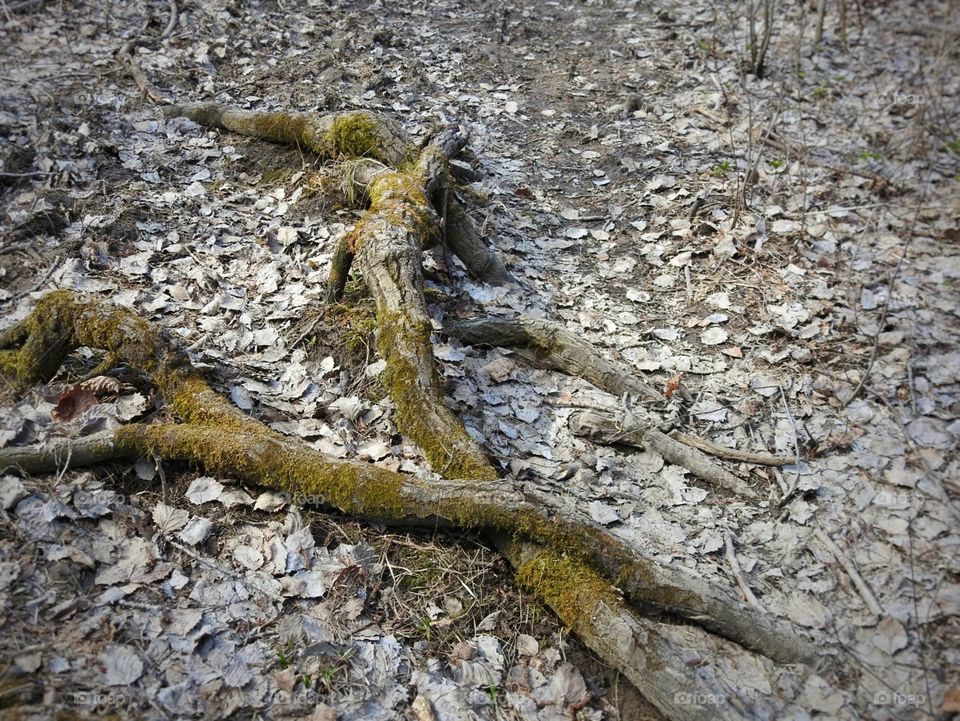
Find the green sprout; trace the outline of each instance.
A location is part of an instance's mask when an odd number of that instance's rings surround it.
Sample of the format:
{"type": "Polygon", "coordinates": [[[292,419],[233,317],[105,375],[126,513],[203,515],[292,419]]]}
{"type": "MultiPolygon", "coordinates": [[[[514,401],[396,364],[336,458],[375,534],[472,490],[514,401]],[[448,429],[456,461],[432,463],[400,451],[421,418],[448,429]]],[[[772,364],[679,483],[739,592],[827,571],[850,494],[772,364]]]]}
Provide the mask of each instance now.
{"type": "Polygon", "coordinates": [[[717,176],[721,176],[728,172],[732,171],[732,165],[727,159],[716,164],[710,171],[712,175],[717,176]]]}

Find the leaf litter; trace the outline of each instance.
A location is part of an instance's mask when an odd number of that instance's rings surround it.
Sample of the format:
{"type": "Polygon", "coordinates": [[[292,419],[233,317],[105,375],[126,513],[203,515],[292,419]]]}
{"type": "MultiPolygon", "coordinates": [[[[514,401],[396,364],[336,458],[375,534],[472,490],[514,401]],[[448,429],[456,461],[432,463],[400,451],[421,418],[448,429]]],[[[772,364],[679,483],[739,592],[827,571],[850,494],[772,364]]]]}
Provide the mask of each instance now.
{"type": "MultiPolygon", "coordinates": [[[[946,3],[929,3],[922,14],[897,4],[865,9],[844,52],[831,26],[822,47],[796,35],[802,9],[784,7],[770,53],[775,81],[740,75],[744,22],[700,1],[658,12],[621,3],[505,12],[440,2],[407,18],[386,12],[374,27],[355,23],[355,11],[311,1],[299,7],[186,6],[175,36],[137,54],[149,76],[186,97],[306,111],[361,107],[397,115],[417,138],[450,119],[471,125],[484,229],[523,281],[517,293],[472,283],[453,265],[449,281],[464,306],[434,308],[437,315],[482,312],[548,317],[661,382],[680,371],[698,395],[679,423],[712,440],[739,449],[802,455],[796,467],[743,472],[768,500],[750,505],[706,489],[651,452],[595,446],[570,434],[565,418],[578,403],[619,404],[582,382],[531,368],[504,351],[439,343],[452,403],[478,437],[526,477],[655,555],[723,585],[731,581],[722,540],[731,533],[741,568],[766,610],[808,629],[828,661],[819,671],[778,690],[816,717],[900,719],[946,708],[960,686],[957,639],[949,619],[960,614],[956,572],[960,369],[955,138],[931,138],[922,118],[958,111],[958,78],[934,64],[927,93],[911,70],[936,54],[936,32],[920,41],[914,29],[950,17],[946,3]],[[842,564],[856,568],[884,612],[873,615],[842,564]],[[834,539],[843,560],[814,541],[818,528],[834,539]],[[748,140],[757,129],[775,140],[759,148],[748,140]]],[[[483,618],[459,627],[441,596],[483,597],[496,562],[411,539],[339,529],[286,499],[208,477],[164,480],[169,465],[142,458],[124,496],[99,473],[69,472],[52,479],[1,477],[0,583],[6,655],[20,672],[55,677],[74,707],[92,712],[118,700],[145,713],[225,718],[241,710],[296,718],[392,718],[414,698],[425,698],[439,719],[494,718],[501,708],[525,718],[553,719],[579,707],[583,718],[616,718],[620,711],[599,690],[597,669],[566,663],[567,638],[522,616],[521,603],[470,606],[483,618]],[[382,579],[408,577],[439,596],[429,602],[382,579]],[[445,564],[439,589],[419,577],[445,564]],[[15,639],[57,639],[38,650],[15,639]]],[[[55,287],[105,294],[167,327],[239,407],[326,452],[425,474],[420,454],[396,437],[389,400],[366,395],[334,358],[295,346],[297,320],[323,299],[327,263],[354,218],[321,212],[309,199],[310,158],[270,161],[253,143],[178,120],[163,122],[112,62],[114,49],[144,26],[143,8],[117,5],[59,10],[44,6],[6,18],[9,90],[0,104],[5,171],[29,153],[28,179],[4,184],[4,244],[26,223],[61,214],[24,249],[0,254],[1,329],[24,317],[42,291],[55,287]]],[[[61,413],[55,404],[81,377],[75,369],[3,408],[0,445],[23,445],[112,427],[151,410],[147,389],[61,413]]],[[[718,672],[768,694],[772,672],[742,652],[716,661],[718,672]]]]}

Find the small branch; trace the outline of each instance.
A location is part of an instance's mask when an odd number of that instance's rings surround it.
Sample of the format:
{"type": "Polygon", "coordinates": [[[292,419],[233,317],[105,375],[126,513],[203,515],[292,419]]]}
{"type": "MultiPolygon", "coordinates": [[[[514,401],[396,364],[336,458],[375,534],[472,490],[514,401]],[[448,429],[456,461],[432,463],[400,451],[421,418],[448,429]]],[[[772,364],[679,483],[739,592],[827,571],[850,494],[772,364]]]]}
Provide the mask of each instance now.
{"type": "Polygon", "coordinates": [[[594,346],[554,322],[522,316],[514,319],[492,318],[478,318],[456,322],[446,327],[449,333],[467,343],[524,349],[529,352],[519,354],[535,365],[560,371],[586,380],[599,388],[617,396],[630,393],[652,401],[663,401],[662,394],[636,378],[637,371],[619,362],[608,360],[599,353],[594,346]]]}
{"type": "Polygon", "coordinates": [[[725,536],[725,556],[738,586],[747,602],[758,611],[765,612],[766,610],[760,603],[751,590],[744,577],[738,561],[735,554],[732,534],[728,533],[725,536]]]}
{"type": "Polygon", "coordinates": [[[818,528],[813,532],[815,537],[839,563],[850,578],[866,606],[874,616],[880,617],[884,616],[884,611],[871,588],[861,576],[852,561],[834,542],[822,529],[818,528]]]}
{"type": "Polygon", "coordinates": [[[793,464],[799,460],[796,456],[775,456],[770,454],[741,451],[710,442],[704,439],[677,431],[673,431],[669,435],[674,439],[684,444],[698,449],[704,452],[727,461],[770,466],[780,466],[793,464]]]}
{"type": "Polygon", "coordinates": [[[164,40],[171,36],[178,23],[178,14],[179,12],[176,0],[168,0],[169,16],[168,23],[164,30],[159,37],[160,40],[164,40]]]}
{"type": "Polygon", "coordinates": [[[721,467],[695,448],[687,446],[656,429],[635,424],[625,425],[611,414],[592,411],[579,411],[570,417],[570,430],[576,435],[583,436],[593,441],[608,444],[621,443],[641,448],[649,448],[657,451],[669,462],[683,467],[702,480],[746,498],[759,499],[759,494],[734,475],[721,467]]]}

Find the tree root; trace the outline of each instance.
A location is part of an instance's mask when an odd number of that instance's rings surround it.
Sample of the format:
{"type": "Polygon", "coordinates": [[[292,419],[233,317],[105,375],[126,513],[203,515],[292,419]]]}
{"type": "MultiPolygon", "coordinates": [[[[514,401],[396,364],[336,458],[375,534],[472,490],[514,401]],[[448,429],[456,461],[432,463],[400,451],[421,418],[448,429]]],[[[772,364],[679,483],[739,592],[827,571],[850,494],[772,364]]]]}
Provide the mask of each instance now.
{"type": "MultiPolygon", "coordinates": [[[[163,110],[167,117],[186,117],[201,125],[307,149],[325,158],[370,158],[384,163],[383,172],[408,165],[418,157],[416,150],[401,127],[389,118],[362,111],[329,114],[250,111],[218,104],[200,103],[169,106],[163,110]]],[[[454,181],[447,162],[465,145],[467,138],[465,131],[457,129],[443,133],[431,143],[432,152],[419,154],[419,161],[428,175],[426,193],[436,207],[443,197],[447,206],[442,210],[446,224],[444,238],[448,246],[463,262],[468,272],[477,279],[493,284],[506,284],[514,280],[497,253],[486,245],[474,223],[452,191],[454,181]]],[[[343,286],[338,278],[345,278],[351,259],[339,252],[337,269],[340,277],[332,279],[327,299],[338,299],[343,286]]],[[[352,180],[363,191],[377,176],[368,169],[352,180]]]]}
{"type": "Polygon", "coordinates": [[[595,442],[606,444],[621,443],[642,448],[650,448],[657,451],[668,461],[685,468],[700,479],[749,499],[759,499],[759,494],[734,475],[709,459],[703,452],[680,442],[656,429],[633,424],[624,424],[609,414],[598,411],[580,411],[570,416],[570,430],[576,435],[583,436],[595,442]]]}
{"type": "MultiPolygon", "coordinates": [[[[65,339],[50,352],[61,360],[76,346],[102,348],[150,375],[183,424],[133,424],[75,441],[66,441],[39,449],[0,448],[0,464],[33,473],[150,454],[166,459],[199,463],[207,472],[232,476],[290,494],[295,502],[318,504],[390,525],[408,525],[412,521],[497,533],[556,549],[568,559],[583,559],[585,574],[591,567],[616,582],[632,606],[691,621],[784,663],[806,662],[815,657],[812,648],[771,619],[741,607],[735,598],[677,570],[662,567],[585,519],[569,520],[569,511],[552,508],[550,500],[489,476],[452,481],[434,481],[412,478],[368,464],[331,459],[258,423],[218,396],[167,342],[163,333],[128,310],[79,299],[71,293],[60,290],[45,297],[27,319],[2,335],[7,353],[22,357],[16,367],[36,370],[17,376],[22,386],[50,376],[50,366],[31,365],[30,358],[47,356],[37,338],[50,337],[65,339]]],[[[590,609],[579,606],[575,597],[561,614],[565,621],[582,630],[588,622],[590,609]]],[[[621,603],[619,613],[631,615],[621,603]]]]}
{"type": "Polygon", "coordinates": [[[451,324],[445,329],[452,335],[470,344],[483,344],[517,349],[520,355],[538,366],[559,371],[582,378],[602,389],[618,396],[630,393],[651,401],[663,401],[663,395],[650,386],[636,379],[634,371],[623,364],[607,360],[591,345],[554,322],[522,316],[515,319],[487,318],[470,319],[451,324]]]}
{"type": "MultiPolygon", "coordinates": [[[[615,395],[631,394],[654,401],[664,400],[659,392],[634,377],[635,371],[623,364],[607,360],[594,347],[552,321],[522,317],[514,319],[481,318],[462,321],[448,325],[446,329],[450,334],[472,344],[484,344],[512,348],[534,365],[582,378],[615,395]]],[[[617,420],[611,415],[598,412],[580,412],[571,417],[571,430],[594,441],[607,444],[620,443],[656,449],[669,462],[682,466],[701,479],[751,499],[759,498],[758,494],[737,477],[709,459],[698,448],[723,458],[748,462],[782,465],[794,461],[757,454],[748,454],[724,448],[685,434],[667,435],[651,426],[617,420]]]]}
{"type": "MultiPolygon", "coordinates": [[[[315,503],[388,524],[409,524],[412,520],[481,531],[516,565],[520,581],[535,591],[587,644],[635,682],[672,719],[750,718],[749,707],[729,693],[713,695],[704,703],[676,695],[721,691],[689,663],[697,648],[680,642],[670,626],[639,618],[637,609],[691,622],[782,663],[811,662],[816,651],[781,623],[745,607],[729,593],[677,569],[662,567],[584,516],[512,482],[501,480],[495,467],[445,403],[432,352],[432,324],[423,295],[419,253],[438,235],[439,218],[430,198],[443,183],[447,159],[463,138],[454,131],[442,136],[412,161],[407,146],[395,139],[393,124],[364,112],[326,116],[254,113],[206,105],[177,107],[177,111],[201,122],[276,141],[302,144],[331,156],[342,154],[403,161],[403,170],[374,171],[365,183],[370,207],[353,232],[352,249],[376,305],[378,352],[386,362],[385,383],[396,406],[395,419],[399,430],[419,444],[432,468],[447,480],[416,479],[369,464],[331,459],[245,415],[213,391],[159,329],[130,312],[60,291],[45,296],[26,320],[0,335],[0,370],[22,387],[51,378],[70,351],[81,346],[104,350],[149,375],[181,423],[126,425],[104,434],[36,450],[0,449],[0,465],[18,464],[30,473],[51,470],[70,448],[69,465],[147,454],[199,464],[209,473],[229,475],[290,494],[297,503],[315,503]]],[[[538,348],[548,364],[577,369],[598,385],[649,395],[652,391],[607,363],[586,344],[557,332],[555,326],[524,322],[519,325],[528,345],[538,348]]]]}

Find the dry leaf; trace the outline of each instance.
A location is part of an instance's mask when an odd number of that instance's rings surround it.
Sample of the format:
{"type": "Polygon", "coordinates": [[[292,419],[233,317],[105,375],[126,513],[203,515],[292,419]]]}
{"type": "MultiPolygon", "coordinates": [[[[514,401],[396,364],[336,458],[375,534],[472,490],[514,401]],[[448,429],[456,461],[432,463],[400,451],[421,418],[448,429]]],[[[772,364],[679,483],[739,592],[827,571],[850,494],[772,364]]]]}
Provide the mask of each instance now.
{"type": "Polygon", "coordinates": [[[676,374],[668,380],[664,394],[667,399],[670,399],[675,392],[679,389],[684,374],[682,372],[676,374]]]}
{"type": "Polygon", "coordinates": [[[97,396],[89,390],[77,386],[61,395],[51,413],[52,418],[58,421],[65,422],[73,419],[98,403],[97,396]]]}

